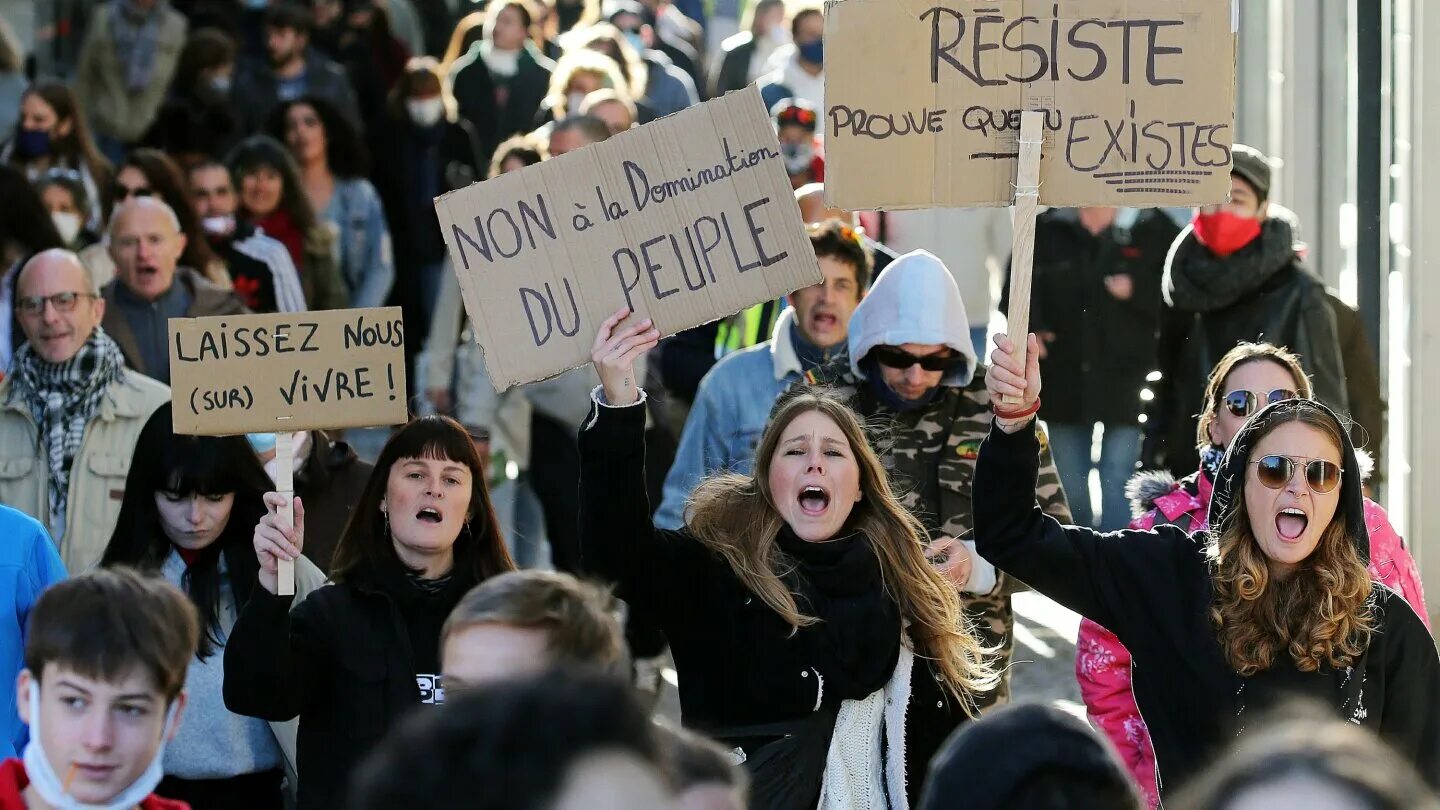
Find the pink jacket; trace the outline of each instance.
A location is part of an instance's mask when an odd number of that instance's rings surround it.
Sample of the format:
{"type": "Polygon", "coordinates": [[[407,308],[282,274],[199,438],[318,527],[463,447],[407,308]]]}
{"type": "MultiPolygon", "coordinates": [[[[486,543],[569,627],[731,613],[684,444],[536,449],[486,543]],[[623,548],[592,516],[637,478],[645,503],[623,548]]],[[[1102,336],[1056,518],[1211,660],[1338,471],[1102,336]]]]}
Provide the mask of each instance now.
{"type": "MultiPolygon", "coordinates": [[[[1151,808],[1158,807],[1154,756],[1149,736],[1130,689],[1130,654],[1112,633],[1086,618],[1081,624],[1077,642],[1076,675],[1092,723],[1112,741],[1136,782],[1146,794],[1151,808]]],[[[1203,473],[1198,473],[1178,482],[1164,474],[1142,474],[1127,490],[1133,499],[1151,509],[1130,523],[1131,528],[1147,530],[1158,524],[1176,524],[1192,532],[1206,528],[1212,485],[1203,473]]],[[[1401,594],[1429,628],[1429,620],[1417,567],[1382,507],[1366,498],[1365,515],[1371,548],[1369,569],[1375,580],[1401,594]]]]}

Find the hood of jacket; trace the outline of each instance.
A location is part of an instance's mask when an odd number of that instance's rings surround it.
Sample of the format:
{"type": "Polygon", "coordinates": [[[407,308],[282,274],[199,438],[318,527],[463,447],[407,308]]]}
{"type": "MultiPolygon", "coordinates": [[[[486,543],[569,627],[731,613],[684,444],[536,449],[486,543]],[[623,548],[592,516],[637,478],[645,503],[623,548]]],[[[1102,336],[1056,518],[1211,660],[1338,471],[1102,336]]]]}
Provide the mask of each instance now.
{"type": "Polygon", "coordinates": [[[940,259],[927,251],[917,250],[900,256],[881,273],[853,314],[849,323],[848,340],[851,370],[858,377],[865,376],[859,365],[872,348],[880,345],[923,344],[944,344],[965,358],[966,362],[941,380],[943,386],[964,387],[974,378],[976,356],[969,334],[969,323],[963,301],[953,276],[940,259]]]}
{"type": "Polygon", "coordinates": [[[1336,517],[1344,520],[1362,561],[1369,565],[1370,547],[1365,517],[1362,468],[1344,421],[1323,403],[1313,400],[1293,399],[1270,404],[1249,419],[1232,441],[1227,450],[1214,486],[1210,508],[1210,526],[1215,529],[1225,526],[1237,510],[1244,507],[1243,489],[1251,454],[1259,440],[1278,419],[1302,410],[1318,412],[1335,423],[1342,438],[1341,454],[1343,470],[1336,517]]]}

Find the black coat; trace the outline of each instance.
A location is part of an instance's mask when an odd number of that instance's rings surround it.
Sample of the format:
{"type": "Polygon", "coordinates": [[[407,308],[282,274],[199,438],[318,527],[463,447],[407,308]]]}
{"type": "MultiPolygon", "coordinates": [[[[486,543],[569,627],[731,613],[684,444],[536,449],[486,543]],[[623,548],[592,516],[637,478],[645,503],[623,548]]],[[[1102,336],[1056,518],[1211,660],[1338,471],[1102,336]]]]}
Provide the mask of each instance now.
{"type": "MultiPolygon", "coordinates": [[[[1047,386],[1044,401],[1047,421],[1067,425],[1135,425],[1141,412],[1140,393],[1148,373],[1154,368],[1157,323],[1165,258],[1180,229],[1169,216],[1155,209],[1143,210],[1129,227],[1113,226],[1096,237],[1081,224],[1076,209],[1052,209],[1037,217],[1033,269],[1033,291],[1030,330],[1055,334],[1040,364],[1047,386]],[[1129,275],[1134,292],[1126,301],[1112,296],[1104,285],[1107,276],[1129,275]]],[[[1008,282],[1001,304],[1002,311],[1008,308],[1008,282]]]]}
{"type": "MultiPolygon", "coordinates": [[[[712,734],[721,729],[802,719],[817,710],[818,697],[825,693],[818,674],[825,675],[825,665],[810,652],[824,624],[791,631],[790,626],[745,587],[722,558],[706,550],[686,531],[664,531],[653,528],[644,488],[644,407],[599,408],[581,434],[581,546],[585,571],[619,584],[617,593],[638,611],[657,619],[670,643],[681,682],[678,684],[683,719],[687,726],[712,734]]],[[[930,670],[917,655],[905,721],[907,790],[913,805],[917,801],[929,760],[951,731],[967,718],[960,704],[946,695],[930,670]]],[[[822,682],[844,681],[845,674],[832,671],[822,682]]]]}
{"type": "Polygon", "coordinates": [[[749,84],[749,68],[757,47],[752,33],[745,32],[732,38],[733,46],[725,50],[718,70],[712,78],[709,97],[717,98],[730,91],[741,89],[749,84]]]}
{"type": "Polygon", "coordinates": [[[1241,341],[1263,341],[1286,347],[1297,354],[1313,385],[1315,397],[1341,413],[1349,410],[1345,367],[1335,319],[1322,281],[1305,268],[1293,250],[1293,227],[1286,219],[1274,216],[1265,221],[1260,237],[1228,258],[1218,258],[1198,241],[1188,226],[1176,241],[1166,264],[1165,301],[1161,308],[1156,367],[1161,376],[1147,412],[1142,467],[1167,469],[1180,478],[1198,467],[1194,417],[1206,406],[1202,401],[1208,377],[1220,358],[1241,341]],[[1187,275],[1215,286],[1211,289],[1186,288],[1176,276],[1187,275]]]}
{"type": "Polygon", "coordinates": [[[500,142],[514,135],[534,130],[533,122],[548,92],[551,74],[556,64],[528,44],[520,53],[516,74],[505,83],[503,104],[496,93],[500,87],[481,55],[478,43],[457,62],[454,68],[452,86],[460,116],[472,124],[481,140],[482,156],[486,164],[500,142]]]}
{"type": "MultiPolygon", "coordinates": [[[[1331,707],[1339,717],[1374,729],[1433,784],[1440,782],[1440,658],[1425,626],[1399,594],[1375,584],[1371,594],[1377,624],[1368,646],[1351,668],[1302,673],[1284,653],[1270,669],[1244,679],[1229,666],[1208,615],[1214,596],[1206,534],[1188,535],[1178,526],[1162,525],[1149,532],[1099,533],[1087,528],[1064,526],[1035,507],[1031,495],[1037,475],[1037,441],[1033,423],[1011,435],[993,426],[979,453],[974,487],[975,537],[980,555],[1046,596],[1111,630],[1133,655],[1133,693],[1153,742],[1162,795],[1170,795],[1203,769],[1281,697],[1299,694],[1331,707]]],[[[1211,525],[1223,525],[1232,511],[1244,507],[1242,492],[1256,429],[1266,415],[1294,405],[1294,401],[1270,406],[1252,419],[1233,442],[1212,498],[1211,525]]],[[[1369,556],[1359,469],[1347,441],[1338,513],[1364,560],[1369,556]]]]}
{"type": "MultiPolygon", "coordinates": [[[[413,657],[416,649],[434,650],[438,643],[438,622],[434,639],[412,639],[407,628],[412,617],[403,612],[394,586],[381,576],[359,576],[342,583],[327,585],[312,593],[291,611],[292,597],[279,597],[256,587],[232,630],[225,650],[224,699],[229,711],[274,722],[300,717],[297,747],[297,771],[302,774],[297,801],[300,810],[324,810],[341,807],[353,768],[370,752],[405,713],[423,703],[413,657]]],[[[457,578],[434,611],[447,614],[470,586],[457,578]]]]}

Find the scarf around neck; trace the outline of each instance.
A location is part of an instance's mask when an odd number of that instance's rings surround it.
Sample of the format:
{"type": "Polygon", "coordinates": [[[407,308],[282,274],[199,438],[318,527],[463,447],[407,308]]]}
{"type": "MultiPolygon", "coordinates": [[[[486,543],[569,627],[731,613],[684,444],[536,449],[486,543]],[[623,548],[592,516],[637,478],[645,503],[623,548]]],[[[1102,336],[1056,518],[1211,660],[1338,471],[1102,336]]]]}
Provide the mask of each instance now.
{"type": "Polygon", "coordinates": [[[872,390],[880,402],[894,412],[901,413],[918,410],[927,407],[938,395],[942,386],[938,385],[930,389],[919,398],[912,400],[903,398],[886,383],[878,363],[870,358],[861,362],[861,367],[872,390]]]}
{"type": "Polygon", "coordinates": [[[1286,220],[1272,216],[1263,223],[1260,237],[1229,257],[1219,257],[1199,243],[1192,230],[1185,233],[1165,269],[1163,287],[1165,301],[1173,307],[1194,312],[1210,312],[1227,308],[1260,289],[1281,271],[1290,266],[1295,257],[1293,227],[1286,220]]]}
{"type": "Polygon", "coordinates": [[[37,425],[39,440],[45,450],[50,474],[49,505],[52,522],[66,512],[70,472],[81,445],[86,425],[97,412],[110,385],[119,379],[123,371],[123,356],[118,346],[99,326],[71,360],[58,364],[47,363],[36,354],[28,342],[17,351],[12,367],[13,381],[11,399],[19,398],[27,404],[37,425]]]}

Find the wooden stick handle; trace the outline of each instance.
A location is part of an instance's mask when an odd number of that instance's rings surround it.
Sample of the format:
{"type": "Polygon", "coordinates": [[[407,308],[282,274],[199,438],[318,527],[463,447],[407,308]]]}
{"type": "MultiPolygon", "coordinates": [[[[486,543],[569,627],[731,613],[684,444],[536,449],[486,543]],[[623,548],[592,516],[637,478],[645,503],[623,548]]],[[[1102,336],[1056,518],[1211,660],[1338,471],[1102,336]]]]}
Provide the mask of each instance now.
{"type": "MultiPolygon", "coordinates": [[[[278,514],[284,524],[294,528],[293,499],[294,433],[290,432],[276,433],[276,472],[275,479],[277,490],[286,500],[285,505],[279,509],[278,514]]],[[[294,560],[278,560],[277,575],[277,596],[294,596],[295,590],[294,560]]]]}
{"type": "MultiPolygon", "coordinates": [[[[1007,319],[1007,331],[1023,368],[1028,344],[1033,255],[1036,214],[1038,204],[1040,155],[1043,138],[1044,113],[1037,111],[1022,112],[1019,140],[1019,155],[1015,193],[1012,251],[1007,319]]],[[[1002,405],[1021,405],[1021,398],[1006,396],[1002,398],[1002,405]]]]}

